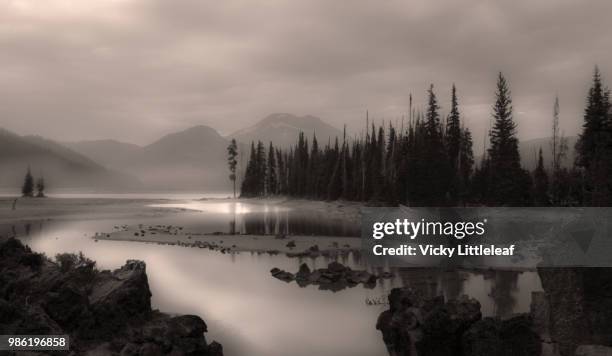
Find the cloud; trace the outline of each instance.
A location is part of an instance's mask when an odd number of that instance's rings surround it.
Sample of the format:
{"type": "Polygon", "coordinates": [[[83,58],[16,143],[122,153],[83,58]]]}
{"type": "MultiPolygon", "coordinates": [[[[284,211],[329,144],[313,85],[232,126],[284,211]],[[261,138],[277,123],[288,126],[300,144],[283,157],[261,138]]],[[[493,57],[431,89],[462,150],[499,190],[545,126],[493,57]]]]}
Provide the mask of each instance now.
{"type": "Polygon", "coordinates": [[[143,144],[168,131],[205,123],[227,133],[248,125],[271,112],[288,112],[317,115],[339,127],[346,123],[351,130],[358,131],[367,108],[374,118],[395,120],[407,111],[409,93],[413,94],[417,105],[423,105],[428,84],[434,82],[443,110],[447,109],[452,82],[458,85],[462,112],[478,139],[488,126],[496,73],[502,69],[511,84],[521,137],[530,138],[548,135],[554,94],[561,96],[562,124],[568,133],[576,132],[581,122],[582,106],[594,64],[599,64],[605,75],[612,75],[612,50],[608,44],[612,29],[608,16],[612,3],[602,0],[586,4],[571,0],[515,1],[511,2],[362,0],[344,1],[311,0],[219,1],[186,0],[179,3],[162,0],[69,1],[65,0],[16,0],[0,3],[0,114],[2,126],[24,133],[35,133],[65,140],[111,137],[143,144]]]}

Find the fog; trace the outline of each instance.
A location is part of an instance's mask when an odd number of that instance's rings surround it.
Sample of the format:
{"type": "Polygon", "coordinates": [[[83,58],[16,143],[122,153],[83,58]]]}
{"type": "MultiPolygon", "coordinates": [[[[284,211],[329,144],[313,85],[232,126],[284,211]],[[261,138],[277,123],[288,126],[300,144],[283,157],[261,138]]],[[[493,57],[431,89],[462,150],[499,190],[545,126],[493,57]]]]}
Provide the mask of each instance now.
{"type": "Polygon", "coordinates": [[[366,109],[374,119],[397,120],[408,111],[408,97],[412,92],[417,108],[423,105],[428,84],[434,83],[444,113],[448,110],[451,83],[457,83],[463,117],[474,133],[478,147],[488,126],[497,71],[505,72],[513,92],[515,116],[522,139],[548,136],[554,96],[559,95],[561,103],[561,124],[567,135],[575,133],[581,122],[582,107],[594,65],[598,63],[606,79],[612,77],[612,49],[608,43],[612,32],[612,2],[604,0],[594,1],[553,0],[500,2],[460,1],[310,1],[269,0],[264,2],[186,0],[179,3],[159,0],[70,1],[66,0],[14,0],[0,3],[0,125],[21,134],[38,134],[61,141],[108,138],[139,144],[148,144],[164,134],[199,124],[210,125],[225,135],[249,125],[273,111],[315,115],[338,128],[347,123],[350,131],[358,131],[363,125],[366,109]]]}

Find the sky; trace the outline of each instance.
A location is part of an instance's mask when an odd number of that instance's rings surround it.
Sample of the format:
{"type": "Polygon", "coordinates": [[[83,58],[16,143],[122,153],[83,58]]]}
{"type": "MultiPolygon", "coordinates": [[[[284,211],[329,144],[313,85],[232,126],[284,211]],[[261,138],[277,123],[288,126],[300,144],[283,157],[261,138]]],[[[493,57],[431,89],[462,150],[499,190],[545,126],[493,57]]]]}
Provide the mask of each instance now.
{"type": "Polygon", "coordinates": [[[339,128],[346,124],[352,133],[363,128],[366,109],[374,120],[396,121],[408,112],[409,94],[413,95],[415,108],[424,106],[428,85],[433,84],[444,116],[449,110],[451,84],[457,86],[462,117],[480,144],[489,126],[497,73],[502,70],[511,87],[519,138],[524,139],[549,136],[554,98],[558,94],[561,107],[561,126],[568,136],[576,133],[582,122],[582,113],[594,66],[599,65],[605,79],[612,80],[612,2],[608,0],[515,0],[511,1],[447,0],[263,0],[259,1],[155,0],[1,0],[0,5],[0,126],[21,134],[35,134],[63,141],[111,138],[139,144],[149,143],[162,135],[197,125],[209,125],[225,135],[253,124],[270,113],[287,112],[299,115],[312,114],[339,128]]]}

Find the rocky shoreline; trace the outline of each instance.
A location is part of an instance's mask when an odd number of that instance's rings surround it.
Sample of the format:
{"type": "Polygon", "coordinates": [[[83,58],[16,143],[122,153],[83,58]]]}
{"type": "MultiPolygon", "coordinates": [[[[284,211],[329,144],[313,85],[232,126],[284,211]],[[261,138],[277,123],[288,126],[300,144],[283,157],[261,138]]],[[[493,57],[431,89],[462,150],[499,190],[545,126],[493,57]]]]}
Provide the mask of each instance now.
{"type": "Polygon", "coordinates": [[[390,356],[487,356],[491,355],[524,356],[612,356],[612,268],[537,268],[544,292],[532,292],[530,312],[513,316],[507,319],[493,318],[482,318],[480,302],[465,296],[446,302],[442,296],[425,298],[420,290],[408,288],[394,288],[388,296],[389,309],[381,313],[375,326],[381,332],[390,356]]]}
{"type": "Polygon", "coordinates": [[[381,331],[384,342],[390,355],[395,356],[417,355],[422,356],[487,356],[496,355],[519,356],[539,356],[541,352],[541,341],[533,327],[533,323],[529,315],[518,315],[505,321],[495,318],[482,318],[480,302],[464,296],[454,300],[445,301],[443,297],[426,298],[417,290],[409,288],[394,288],[388,297],[389,309],[381,313],[375,327],[381,331]]]}
{"type": "MultiPolygon", "coordinates": [[[[97,271],[94,262],[82,256],[64,254],[55,262],[40,254],[33,252],[15,238],[1,238],[0,243],[0,334],[70,334],[70,355],[118,355],[125,356],[148,355],[182,355],[223,356],[222,346],[216,342],[207,343],[204,333],[208,330],[205,322],[196,315],[170,316],[151,309],[151,296],[144,262],[131,260],[115,271],[97,271]]],[[[30,354],[51,355],[65,355],[67,352],[44,352],[30,354]]]]}
{"type": "Polygon", "coordinates": [[[360,284],[367,288],[374,288],[378,279],[385,278],[391,278],[392,274],[388,272],[384,272],[379,275],[372,274],[367,271],[361,270],[353,270],[349,267],[345,266],[336,261],[329,263],[327,268],[311,270],[305,262],[301,264],[298,272],[294,273],[288,272],[274,267],[270,272],[273,277],[286,282],[295,281],[301,288],[310,285],[318,285],[320,290],[326,290],[337,291],[356,286],[360,284]]]}

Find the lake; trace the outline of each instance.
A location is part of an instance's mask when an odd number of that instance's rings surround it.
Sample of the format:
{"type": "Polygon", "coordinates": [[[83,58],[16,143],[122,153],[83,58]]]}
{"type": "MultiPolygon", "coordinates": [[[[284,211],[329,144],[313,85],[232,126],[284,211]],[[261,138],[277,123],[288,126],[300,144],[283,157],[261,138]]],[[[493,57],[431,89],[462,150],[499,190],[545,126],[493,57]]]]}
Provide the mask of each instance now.
{"type": "MultiPolygon", "coordinates": [[[[387,355],[380,333],[375,329],[376,319],[386,305],[366,305],[366,299],[384,300],[392,287],[411,286],[421,289],[430,295],[444,294],[449,299],[465,293],[479,300],[485,315],[507,316],[513,313],[528,311],[532,291],[542,290],[536,272],[477,272],[412,269],[393,270],[395,277],[389,280],[381,280],[373,290],[360,286],[335,292],[319,290],[316,286],[299,287],[296,283],[286,283],[271,277],[269,270],[275,267],[295,272],[304,261],[312,268],[324,267],[332,260],[324,257],[301,259],[245,252],[229,254],[203,249],[125,241],[97,241],[92,238],[96,233],[113,231],[115,226],[146,224],[174,225],[205,233],[235,229],[244,233],[320,234],[326,236],[353,236],[359,233],[359,227],[335,217],[269,204],[216,200],[178,200],[149,204],[173,212],[153,217],[108,218],[92,216],[85,219],[37,220],[3,224],[3,231],[16,234],[35,250],[52,257],[61,252],[81,252],[97,261],[98,268],[111,269],[119,267],[129,259],[138,259],[146,262],[154,307],[169,313],[186,313],[200,315],[208,325],[207,339],[222,342],[226,356],[251,355],[257,356],[306,355],[370,356],[387,355]]],[[[339,258],[341,262],[355,269],[372,269],[365,260],[353,254],[339,258]]]]}

